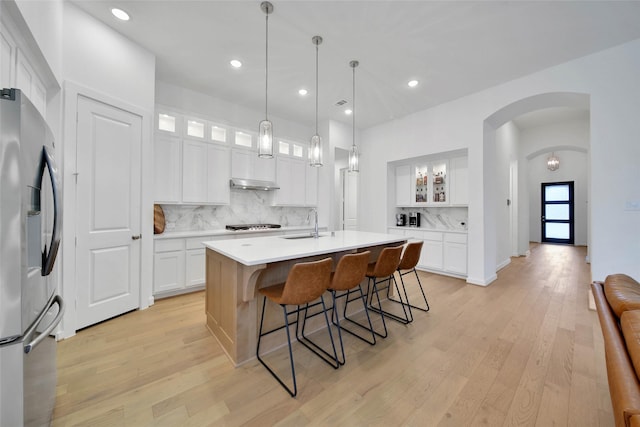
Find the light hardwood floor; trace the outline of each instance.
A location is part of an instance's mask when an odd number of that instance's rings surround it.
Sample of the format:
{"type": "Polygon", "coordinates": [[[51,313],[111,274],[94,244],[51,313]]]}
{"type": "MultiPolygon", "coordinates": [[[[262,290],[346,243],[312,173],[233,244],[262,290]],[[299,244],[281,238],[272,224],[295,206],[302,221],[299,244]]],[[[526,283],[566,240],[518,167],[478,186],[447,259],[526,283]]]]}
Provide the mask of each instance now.
{"type": "MultiPolygon", "coordinates": [[[[431,305],[430,313],[414,312],[415,321],[407,326],[389,321],[389,337],[372,347],[344,334],[348,364],[335,371],[300,346],[294,345],[299,391],[297,399],[291,398],[260,364],[254,361],[235,370],[205,326],[203,292],[157,301],[153,307],[125,315],[79,332],[76,336],[59,343],[57,400],[53,426],[148,426],[269,425],[292,426],[315,425],[350,426],[376,425],[443,426],[488,425],[531,426],[613,426],[613,419],[607,383],[602,337],[596,313],[588,310],[589,270],[585,262],[585,248],[553,245],[531,245],[531,256],[512,259],[512,263],[498,273],[498,280],[486,288],[468,285],[464,281],[432,274],[420,273],[431,305]]],[[[275,364],[286,362],[284,352],[269,355],[275,364]]]]}

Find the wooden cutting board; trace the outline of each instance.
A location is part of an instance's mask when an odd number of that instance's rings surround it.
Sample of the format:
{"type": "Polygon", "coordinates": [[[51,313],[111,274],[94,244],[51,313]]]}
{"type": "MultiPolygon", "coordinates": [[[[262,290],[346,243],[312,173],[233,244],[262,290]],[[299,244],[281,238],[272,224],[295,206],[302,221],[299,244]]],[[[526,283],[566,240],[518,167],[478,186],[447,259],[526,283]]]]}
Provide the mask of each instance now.
{"type": "Polygon", "coordinates": [[[160,234],[164,232],[165,228],[165,219],[163,210],[161,206],[156,204],[154,206],[154,234],[160,234]]]}

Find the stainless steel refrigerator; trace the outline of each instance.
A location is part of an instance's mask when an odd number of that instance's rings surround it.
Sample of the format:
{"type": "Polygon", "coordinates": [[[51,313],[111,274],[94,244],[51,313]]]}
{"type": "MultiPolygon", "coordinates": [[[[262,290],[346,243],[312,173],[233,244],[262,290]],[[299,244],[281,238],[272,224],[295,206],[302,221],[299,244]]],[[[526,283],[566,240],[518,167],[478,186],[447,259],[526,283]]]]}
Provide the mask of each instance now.
{"type": "Polygon", "coordinates": [[[56,343],[52,333],[62,317],[64,307],[62,299],[57,293],[56,275],[54,268],[60,242],[61,228],[61,198],[58,173],[54,157],[54,141],[50,130],[41,115],[22,92],[16,89],[2,89],[0,93],[0,427],[45,426],[50,424],[55,400],[56,376],[56,343]]]}

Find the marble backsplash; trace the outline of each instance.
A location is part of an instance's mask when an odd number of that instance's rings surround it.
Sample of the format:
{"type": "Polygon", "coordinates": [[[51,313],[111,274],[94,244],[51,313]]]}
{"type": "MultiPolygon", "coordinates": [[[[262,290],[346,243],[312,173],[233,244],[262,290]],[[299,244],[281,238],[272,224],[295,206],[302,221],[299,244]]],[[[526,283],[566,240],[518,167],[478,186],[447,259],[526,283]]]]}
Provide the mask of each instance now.
{"type": "Polygon", "coordinates": [[[232,190],[230,204],[221,206],[162,205],[165,217],[166,231],[195,231],[224,229],[228,224],[267,223],[279,224],[284,227],[305,225],[309,224],[308,218],[311,208],[283,207],[271,206],[273,192],[246,190],[232,190]]]}
{"type": "Polygon", "coordinates": [[[407,223],[409,212],[420,212],[420,224],[421,228],[449,230],[467,230],[468,224],[468,207],[436,207],[434,208],[397,208],[396,213],[403,213],[407,215],[407,223]]]}

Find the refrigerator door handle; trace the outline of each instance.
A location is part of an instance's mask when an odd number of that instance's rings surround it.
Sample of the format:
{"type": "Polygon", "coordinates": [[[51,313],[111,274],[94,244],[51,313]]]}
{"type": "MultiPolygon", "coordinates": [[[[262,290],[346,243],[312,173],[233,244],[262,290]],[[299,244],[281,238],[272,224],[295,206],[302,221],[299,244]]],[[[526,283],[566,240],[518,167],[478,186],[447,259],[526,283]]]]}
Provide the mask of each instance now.
{"type": "Polygon", "coordinates": [[[31,337],[42,320],[53,304],[57,304],[59,308],[58,313],[50,325],[35,338],[28,343],[24,348],[24,353],[27,354],[31,352],[36,346],[52,332],[62,319],[64,312],[64,302],[61,296],[55,295],[50,301],[46,308],[42,312],[38,318],[33,324],[25,333],[25,337],[31,337]]]}
{"type": "Polygon", "coordinates": [[[44,176],[44,168],[47,167],[49,174],[52,187],[54,216],[51,240],[48,251],[45,245],[42,255],[42,276],[49,275],[53,269],[55,260],[59,249],[61,228],[61,210],[59,189],[58,170],[54,159],[50,154],[46,147],[43,147],[42,154],[42,159],[40,167],[40,187],[42,187],[42,180],[44,176]]]}

